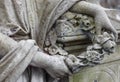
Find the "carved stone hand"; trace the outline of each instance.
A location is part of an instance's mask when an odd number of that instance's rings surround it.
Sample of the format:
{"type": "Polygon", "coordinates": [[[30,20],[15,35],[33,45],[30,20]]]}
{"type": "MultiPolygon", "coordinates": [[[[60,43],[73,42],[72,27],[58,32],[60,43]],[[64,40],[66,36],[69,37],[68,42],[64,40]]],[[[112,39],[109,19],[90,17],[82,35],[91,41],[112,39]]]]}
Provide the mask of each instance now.
{"type": "Polygon", "coordinates": [[[63,56],[58,55],[54,55],[53,57],[52,55],[48,61],[49,63],[45,69],[52,77],[57,78],[58,78],[70,75],[72,74],[67,66],[64,61],[65,59],[65,57],[63,56]]]}
{"type": "Polygon", "coordinates": [[[85,1],[81,1],[79,2],[73,6],[70,10],[71,12],[80,13],[86,14],[94,17],[95,21],[96,34],[100,35],[101,33],[102,28],[104,28],[104,29],[109,31],[113,33],[117,41],[118,35],[116,29],[113,27],[106,13],[105,14],[105,9],[101,6],[97,4],[95,4],[85,1]]]}
{"type": "Polygon", "coordinates": [[[86,66],[85,63],[84,65],[82,61],[81,63],[81,60],[75,56],[73,55],[68,55],[68,56],[65,61],[69,68],[72,73],[74,73],[78,72],[81,68],[82,67],[86,66]]]}
{"type": "Polygon", "coordinates": [[[104,10],[102,8],[98,14],[97,12],[97,16],[96,14],[95,18],[96,30],[96,34],[101,35],[101,30],[104,29],[114,34],[116,41],[118,39],[118,35],[116,30],[112,25],[104,10]]]}

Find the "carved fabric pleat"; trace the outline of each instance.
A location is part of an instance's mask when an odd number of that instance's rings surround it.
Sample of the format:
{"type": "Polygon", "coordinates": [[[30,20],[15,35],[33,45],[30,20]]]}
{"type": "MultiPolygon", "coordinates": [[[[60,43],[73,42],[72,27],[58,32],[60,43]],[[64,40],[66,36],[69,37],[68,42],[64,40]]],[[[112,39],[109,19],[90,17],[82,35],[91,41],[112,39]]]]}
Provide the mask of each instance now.
{"type": "MultiPolygon", "coordinates": [[[[53,25],[58,18],[68,10],[76,3],[80,0],[60,0],[53,10],[52,11],[47,19],[45,24],[44,27],[44,34],[42,38],[43,38],[42,41],[42,46],[43,46],[46,39],[46,37],[48,34],[53,25]]],[[[52,42],[51,40],[50,42],[52,42]]]]}
{"type": "Polygon", "coordinates": [[[5,7],[7,11],[6,13],[7,13],[9,21],[9,23],[11,23],[18,28],[24,32],[21,34],[29,34],[30,32],[31,37],[29,38],[35,39],[39,46],[40,47],[42,48],[47,34],[48,32],[51,28],[57,19],[70,8],[78,1],[80,0],[56,0],[58,1],[50,0],[51,1],[47,0],[4,0],[5,7]]]}
{"type": "Polygon", "coordinates": [[[16,82],[17,80],[20,76],[25,70],[30,63],[33,57],[36,53],[38,49],[39,48],[32,46],[35,44],[31,44],[27,42],[23,41],[22,41],[18,44],[20,45],[11,51],[5,56],[0,60],[0,82],[16,82]]]}
{"type": "Polygon", "coordinates": [[[41,15],[38,11],[42,10],[41,9],[41,4],[39,0],[4,0],[5,7],[6,11],[9,21],[9,23],[18,28],[22,31],[22,36],[23,34],[25,35],[30,33],[31,37],[31,38],[36,40],[36,35],[37,37],[36,33],[38,32],[35,32],[39,30],[38,29],[41,17],[40,15],[41,15]]]}

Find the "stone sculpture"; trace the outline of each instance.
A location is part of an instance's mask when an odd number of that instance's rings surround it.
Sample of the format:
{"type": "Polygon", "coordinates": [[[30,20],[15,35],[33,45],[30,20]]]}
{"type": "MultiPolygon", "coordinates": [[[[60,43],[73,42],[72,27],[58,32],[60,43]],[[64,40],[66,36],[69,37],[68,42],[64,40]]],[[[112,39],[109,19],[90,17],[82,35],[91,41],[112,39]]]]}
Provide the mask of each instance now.
{"type": "Polygon", "coordinates": [[[98,1],[96,0],[81,1],[79,0],[2,0],[0,3],[1,4],[0,11],[1,14],[0,17],[1,24],[0,29],[0,58],[1,56],[0,65],[0,82],[41,82],[49,81],[45,78],[45,74],[43,70],[41,69],[43,69],[54,78],[61,78],[61,77],[70,75],[79,71],[81,67],[90,66],[92,66],[100,63],[100,61],[105,57],[103,56],[114,52],[115,42],[118,39],[117,34],[116,30],[115,30],[105,12],[106,9],[100,6],[98,1]],[[81,39],[80,36],[75,36],[80,34],[82,33],[91,39],[92,45],[88,46],[86,51],[85,51],[77,56],[72,55],[68,51],[64,49],[64,45],[61,44],[61,42],[68,41],[76,39],[81,39]],[[70,36],[68,35],[75,35],[73,36],[75,37],[66,38],[63,36],[70,36]]]}

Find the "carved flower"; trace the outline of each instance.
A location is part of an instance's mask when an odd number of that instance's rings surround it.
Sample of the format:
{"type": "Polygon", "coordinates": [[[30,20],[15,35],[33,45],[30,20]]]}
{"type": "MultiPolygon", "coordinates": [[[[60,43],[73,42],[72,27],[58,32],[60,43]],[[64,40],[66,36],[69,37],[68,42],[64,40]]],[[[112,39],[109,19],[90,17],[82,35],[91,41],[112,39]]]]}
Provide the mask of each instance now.
{"type": "Polygon", "coordinates": [[[97,52],[98,51],[92,50],[94,51],[87,51],[85,57],[88,61],[95,63],[101,63],[99,62],[103,59],[104,55],[97,52]]]}

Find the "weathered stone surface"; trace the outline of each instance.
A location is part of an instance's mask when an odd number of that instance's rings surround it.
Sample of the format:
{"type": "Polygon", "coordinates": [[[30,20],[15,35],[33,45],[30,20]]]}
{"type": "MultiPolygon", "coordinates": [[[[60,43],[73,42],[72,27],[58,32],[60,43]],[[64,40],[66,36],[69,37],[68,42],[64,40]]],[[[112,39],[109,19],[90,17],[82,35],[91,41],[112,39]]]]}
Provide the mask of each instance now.
{"type": "MultiPolygon", "coordinates": [[[[2,49],[0,55],[1,58],[0,63],[0,82],[37,82],[58,82],[61,77],[70,75],[77,72],[82,68],[89,66],[93,66],[101,63],[105,55],[109,55],[114,52],[115,45],[116,45],[115,41],[116,41],[118,36],[116,30],[111,23],[106,13],[104,8],[100,6],[99,2],[96,0],[88,0],[84,1],[76,0],[1,0],[0,3],[0,49],[2,49]],[[53,79],[49,81],[46,77],[47,77],[45,72],[41,70],[41,68],[45,70],[53,79]],[[67,12],[73,13],[73,15],[67,14],[67,12]],[[41,71],[36,72],[37,68],[41,71]],[[77,56],[74,55],[77,53],[77,56]],[[89,46],[89,42],[91,42],[90,44],[89,46]],[[76,52],[75,54],[72,52],[76,52]]],[[[111,62],[106,59],[105,62],[111,62]]],[[[98,80],[93,80],[96,81],[98,80]]]]}
{"type": "Polygon", "coordinates": [[[103,64],[93,67],[88,67],[84,69],[78,73],[70,77],[70,82],[119,82],[120,80],[120,64],[119,66],[120,62],[120,54],[119,56],[120,50],[120,46],[117,46],[116,48],[116,52],[113,54],[109,56],[106,56],[103,62],[103,64]]]}

